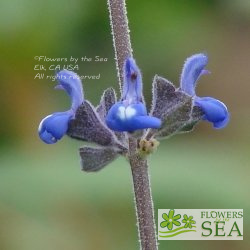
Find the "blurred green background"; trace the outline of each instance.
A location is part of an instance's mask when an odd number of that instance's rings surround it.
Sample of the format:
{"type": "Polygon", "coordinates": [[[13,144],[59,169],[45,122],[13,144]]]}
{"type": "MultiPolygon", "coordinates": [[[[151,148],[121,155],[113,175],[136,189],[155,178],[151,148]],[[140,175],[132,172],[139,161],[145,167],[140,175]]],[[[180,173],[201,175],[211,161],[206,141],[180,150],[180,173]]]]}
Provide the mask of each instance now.
{"type": "MultiPolygon", "coordinates": [[[[100,56],[109,58],[107,63],[79,63],[79,75],[101,74],[100,80],[84,80],[85,95],[93,104],[97,105],[103,90],[111,85],[118,89],[106,1],[98,0],[46,0],[42,1],[16,0],[0,0],[0,66],[1,80],[0,103],[1,111],[0,134],[0,250],[62,250],[66,249],[113,250],[138,249],[136,224],[134,212],[130,170],[125,159],[119,159],[97,174],[87,174],[80,171],[78,148],[82,143],[65,137],[55,145],[45,145],[38,139],[37,128],[42,118],[53,112],[66,110],[69,105],[68,97],[62,92],[53,90],[54,81],[34,79],[35,56],[60,57],[100,56]]],[[[244,208],[244,241],[160,241],[160,249],[202,249],[249,249],[250,245],[249,158],[250,90],[250,0],[192,0],[186,1],[178,0],[137,1],[127,0],[127,6],[133,46],[136,59],[143,72],[145,97],[149,106],[151,99],[151,84],[153,76],[157,73],[178,85],[180,72],[185,58],[197,52],[207,52],[210,58],[208,69],[213,73],[201,78],[197,92],[202,96],[212,96],[226,103],[231,113],[231,123],[222,131],[213,130],[209,124],[203,122],[190,134],[176,136],[162,143],[160,148],[150,159],[151,180],[156,213],[158,208],[244,208]]]]}

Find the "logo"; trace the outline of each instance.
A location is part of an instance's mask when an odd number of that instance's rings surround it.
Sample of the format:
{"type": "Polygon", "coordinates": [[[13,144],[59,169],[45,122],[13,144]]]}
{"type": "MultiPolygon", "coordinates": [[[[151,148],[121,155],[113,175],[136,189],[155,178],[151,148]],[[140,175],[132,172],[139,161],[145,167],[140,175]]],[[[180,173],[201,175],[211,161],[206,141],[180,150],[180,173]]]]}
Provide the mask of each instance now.
{"type": "Polygon", "coordinates": [[[243,209],[158,209],[158,239],[161,240],[243,240],[243,209]]]}

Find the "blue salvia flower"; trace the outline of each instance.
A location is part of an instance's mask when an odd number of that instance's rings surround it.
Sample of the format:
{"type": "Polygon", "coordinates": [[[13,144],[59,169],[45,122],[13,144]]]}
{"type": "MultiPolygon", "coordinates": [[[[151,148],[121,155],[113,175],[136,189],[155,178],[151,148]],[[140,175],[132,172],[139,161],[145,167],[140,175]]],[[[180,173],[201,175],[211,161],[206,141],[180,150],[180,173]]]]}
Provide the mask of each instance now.
{"type": "Polygon", "coordinates": [[[76,73],[67,70],[63,70],[57,73],[57,77],[58,83],[55,88],[64,90],[70,96],[71,100],[71,106],[70,110],[63,112],[57,112],[50,115],[44,118],[41,122],[38,129],[39,136],[41,140],[48,144],[54,144],[63,137],[66,133],[68,129],[68,124],[70,120],[74,118],[77,108],[84,102],[83,95],[83,90],[81,81],[76,73]]]}
{"type": "Polygon", "coordinates": [[[188,58],[185,63],[182,71],[181,78],[180,86],[182,90],[193,97],[194,101],[194,105],[199,106],[204,113],[203,119],[213,123],[213,127],[218,129],[223,128],[228,124],[229,118],[229,113],[225,104],[218,100],[211,97],[200,97],[196,96],[195,89],[198,80],[201,75],[209,73],[205,68],[208,62],[208,57],[204,54],[197,54],[188,58]]]}
{"type": "Polygon", "coordinates": [[[149,128],[159,128],[161,125],[161,120],[155,117],[149,116],[148,117],[146,108],[142,100],[142,77],[140,71],[135,62],[133,58],[129,58],[125,61],[124,70],[124,81],[121,101],[114,104],[109,111],[106,118],[106,123],[109,128],[115,131],[125,131],[132,132],[138,130],[149,128]]]}

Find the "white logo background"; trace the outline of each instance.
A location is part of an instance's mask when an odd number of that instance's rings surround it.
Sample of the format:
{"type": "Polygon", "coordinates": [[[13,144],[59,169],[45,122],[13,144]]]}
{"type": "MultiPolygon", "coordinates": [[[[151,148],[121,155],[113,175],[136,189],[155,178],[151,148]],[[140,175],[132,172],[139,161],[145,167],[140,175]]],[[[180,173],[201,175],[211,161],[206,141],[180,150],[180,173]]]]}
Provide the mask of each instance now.
{"type": "Polygon", "coordinates": [[[158,240],[243,240],[243,209],[174,209],[174,216],[180,214],[181,218],[177,220],[182,224],[179,226],[174,225],[171,231],[167,227],[161,228],[160,223],[164,221],[162,216],[165,212],[168,216],[170,209],[158,209],[158,240]],[[196,224],[192,224],[193,228],[184,228],[185,223],[181,221],[184,219],[184,215],[193,216],[193,220],[196,224]],[[241,237],[236,229],[240,231],[241,237]],[[233,227],[233,231],[230,233],[233,227]],[[221,236],[216,236],[216,234],[219,235],[221,236]]]}

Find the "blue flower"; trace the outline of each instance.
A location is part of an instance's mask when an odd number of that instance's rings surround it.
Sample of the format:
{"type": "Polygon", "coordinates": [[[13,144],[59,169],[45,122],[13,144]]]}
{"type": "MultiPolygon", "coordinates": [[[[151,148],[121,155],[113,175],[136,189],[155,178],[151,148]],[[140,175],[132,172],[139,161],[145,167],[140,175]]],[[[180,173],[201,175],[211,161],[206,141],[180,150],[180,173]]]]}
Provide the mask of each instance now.
{"type": "Polygon", "coordinates": [[[55,86],[56,89],[60,89],[65,90],[68,95],[70,96],[71,100],[72,103],[71,108],[75,113],[77,109],[83,102],[83,97],[84,97],[82,85],[81,81],[78,75],[75,73],[71,71],[65,70],[63,70],[57,73],[57,79],[59,83],[55,86]]]}
{"type": "Polygon", "coordinates": [[[188,58],[185,63],[182,71],[181,78],[180,88],[185,92],[193,97],[194,101],[194,105],[199,106],[204,113],[203,119],[213,123],[213,127],[217,129],[224,128],[228,124],[229,120],[229,113],[225,104],[218,100],[211,97],[198,97],[195,93],[195,89],[197,82],[201,75],[209,73],[205,68],[208,62],[208,57],[204,54],[197,54],[188,58]]]}
{"type": "Polygon", "coordinates": [[[159,128],[161,125],[161,120],[155,117],[149,116],[148,117],[146,108],[142,101],[142,79],[140,71],[135,62],[133,58],[129,58],[125,61],[124,70],[124,82],[122,96],[121,100],[113,105],[110,109],[107,115],[106,119],[106,123],[109,128],[116,131],[125,131],[132,132],[136,130],[144,129],[149,128],[159,128]]]}
{"type": "Polygon", "coordinates": [[[70,119],[72,119],[74,114],[72,110],[70,110],[70,111],[54,113],[44,118],[41,122],[38,129],[40,138],[46,143],[49,144],[53,144],[55,143],[63,137],[67,131],[68,127],[68,123],[70,119]]]}
{"type": "Polygon", "coordinates": [[[68,129],[68,124],[70,120],[74,118],[77,109],[84,101],[83,97],[83,93],[82,84],[77,74],[73,72],[67,70],[63,70],[58,73],[57,74],[58,85],[56,85],[55,89],[61,89],[65,90],[68,95],[70,96],[71,100],[71,109],[67,111],[63,112],[57,112],[50,115],[44,118],[40,123],[38,130],[39,136],[41,140],[48,144],[54,144],[63,137],[66,133],[68,129]]]}

